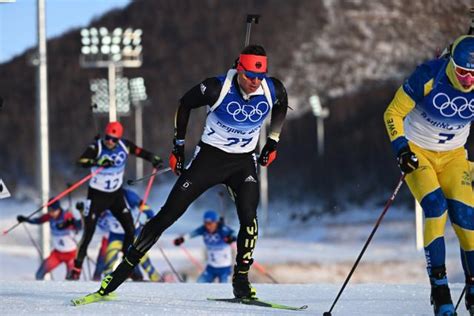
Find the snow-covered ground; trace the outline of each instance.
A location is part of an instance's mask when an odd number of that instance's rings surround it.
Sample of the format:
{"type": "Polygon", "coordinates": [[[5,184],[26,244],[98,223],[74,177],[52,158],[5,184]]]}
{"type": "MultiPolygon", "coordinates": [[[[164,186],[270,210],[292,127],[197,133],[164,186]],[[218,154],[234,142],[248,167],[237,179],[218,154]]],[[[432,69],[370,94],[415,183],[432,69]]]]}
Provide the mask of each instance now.
{"type": "MultiPolygon", "coordinates": [[[[304,285],[275,285],[261,284],[257,286],[259,296],[268,300],[289,305],[309,305],[308,309],[303,311],[284,311],[260,307],[206,301],[206,297],[232,297],[230,285],[208,284],[165,284],[128,282],[117,290],[118,298],[115,302],[104,302],[77,307],[69,306],[70,299],[81,296],[98,288],[98,283],[91,282],[3,281],[0,285],[0,294],[1,300],[0,315],[124,315],[273,315],[319,315],[328,310],[339,288],[335,285],[320,284],[304,285]]],[[[433,315],[429,301],[429,288],[425,285],[398,285],[364,284],[362,285],[349,285],[333,311],[333,315],[378,315],[433,315]]],[[[462,289],[462,285],[456,284],[452,286],[453,297],[458,297],[462,289]]],[[[460,315],[467,315],[462,305],[460,315]]]]}
{"type": "MultiPolygon", "coordinates": [[[[178,235],[188,232],[200,224],[203,212],[209,208],[220,209],[228,203],[220,203],[215,189],[199,199],[178,222],[165,233],[159,242],[175,267],[189,276],[187,284],[128,283],[119,289],[119,300],[114,303],[104,303],[76,308],[67,305],[71,298],[97,289],[98,284],[91,282],[64,282],[65,270],[62,266],[53,272],[54,281],[34,281],[34,274],[38,266],[38,256],[26,233],[26,228],[37,238],[38,228],[32,225],[22,225],[0,239],[0,315],[21,314],[122,314],[177,315],[193,313],[197,315],[230,315],[293,314],[318,315],[328,309],[380,213],[380,207],[367,205],[334,216],[322,215],[304,222],[291,220],[290,210],[311,208],[302,204],[296,206],[281,202],[271,204],[271,212],[269,223],[260,222],[264,234],[259,240],[254,256],[282,285],[267,285],[270,281],[254,268],[250,278],[256,284],[259,294],[263,298],[286,304],[298,305],[307,304],[310,309],[299,312],[289,312],[206,301],[206,297],[226,297],[232,295],[230,285],[199,285],[193,283],[200,271],[188,260],[182,249],[173,246],[172,241],[178,235]]],[[[423,253],[415,249],[414,213],[395,205],[387,214],[343,296],[335,309],[335,315],[430,315],[429,292],[423,253]]],[[[458,245],[451,227],[447,226],[447,266],[455,300],[459,295],[464,280],[459,260],[458,245]]],[[[27,200],[9,199],[0,201],[0,228],[5,229],[15,224],[17,214],[27,214],[36,208],[36,204],[27,200]]],[[[205,255],[201,239],[197,238],[185,243],[188,250],[204,264],[205,255]]],[[[152,193],[150,203],[156,209],[162,204],[169,190],[169,185],[156,187],[152,193]]],[[[170,271],[156,246],[150,252],[151,259],[160,271],[170,271]]],[[[89,255],[92,259],[96,257],[99,241],[97,236],[91,243],[89,255]]],[[[236,216],[228,215],[225,221],[232,227],[238,228],[236,216]]],[[[88,278],[90,268],[85,261],[83,277],[88,278]]]]}
{"type": "MultiPolygon", "coordinates": [[[[295,205],[279,202],[271,204],[268,224],[261,222],[260,225],[264,234],[259,239],[255,253],[256,260],[265,266],[270,273],[282,283],[314,283],[323,282],[341,284],[363,245],[381,211],[379,207],[369,205],[333,216],[323,215],[304,222],[291,220],[288,210],[305,209],[305,205],[295,205]]],[[[351,282],[402,283],[419,283],[426,284],[427,280],[423,252],[415,250],[415,232],[413,212],[399,207],[395,203],[383,221],[351,282]]],[[[6,236],[0,236],[0,280],[33,280],[38,264],[38,256],[26,233],[27,228],[36,238],[38,229],[36,225],[21,225],[6,236]]],[[[221,209],[223,204],[230,206],[230,203],[220,203],[216,189],[206,194],[193,205],[183,217],[164,234],[159,243],[175,266],[189,275],[192,281],[200,273],[188,259],[183,251],[172,244],[172,240],[180,234],[188,232],[200,224],[203,212],[208,208],[221,209]]],[[[17,214],[27,214],[36,208],[36,204],[27,200],[0,200],[0,228],[5,229],[15,223],[17,214]]],[[[458,244],[451,227],[447,225],[447,262],[449,279],[453,282],[464,282],[459,257],[458,244]]],[[[150,203],[157,210],[170,190],[170,184],[156,186],[151,195],[150,203]]],[[[205,256],[202,241],[197,237],[184,245],[195,257],[204,262],[205,256]]],[[[149,252],[152,260],[160,271],[170,271],[156,246],[149,252]]],[[[95,260],[100,238],[96,237],[92,242],[89,249],[89,257],[95,260]]],[[[54,280],[62,280],[65,274],[65,268],[61,267],[54,271],[54,280]]],[[[236,215],[226,217],[227,224],[238,229],[236,215]]],[[[255,271],[251,278],[256,282],[270,281],[255,271]]],[[[86,260],[84,275],[88,275],[89,267],[86,260]]],[[[79,198],[76,193],[73,203],[79,198]]],[[[230,210],[229,214],[236,213],[230,210]]]]}

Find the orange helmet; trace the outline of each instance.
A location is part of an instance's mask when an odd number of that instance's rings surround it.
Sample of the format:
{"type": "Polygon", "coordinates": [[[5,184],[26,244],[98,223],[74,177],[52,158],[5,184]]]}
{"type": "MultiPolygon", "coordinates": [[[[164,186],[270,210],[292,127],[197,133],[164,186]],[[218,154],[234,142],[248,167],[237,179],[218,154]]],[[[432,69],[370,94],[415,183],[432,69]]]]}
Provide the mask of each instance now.
{"type": "Polygon", "coordinates": [[[119,122],[109,122],[106,127],[105,132],[106,135],[111,136],[117,138],[121,138],[123,135],[123,127],[121,123],[119,122]]]}

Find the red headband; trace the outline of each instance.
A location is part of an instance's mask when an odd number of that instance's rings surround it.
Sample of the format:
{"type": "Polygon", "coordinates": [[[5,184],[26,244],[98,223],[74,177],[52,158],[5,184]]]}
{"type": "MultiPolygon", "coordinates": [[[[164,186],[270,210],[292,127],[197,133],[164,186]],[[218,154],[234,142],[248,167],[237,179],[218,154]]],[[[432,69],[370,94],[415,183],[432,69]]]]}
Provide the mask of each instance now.
{"type": "Polygon", "coordinates": [[[239,58],[239,62],[237,68],[238,71],[249,71],[259,73],[266,73],[267,71],[267,56],[254,55],[248,54],[240,54],[239,58]]]}

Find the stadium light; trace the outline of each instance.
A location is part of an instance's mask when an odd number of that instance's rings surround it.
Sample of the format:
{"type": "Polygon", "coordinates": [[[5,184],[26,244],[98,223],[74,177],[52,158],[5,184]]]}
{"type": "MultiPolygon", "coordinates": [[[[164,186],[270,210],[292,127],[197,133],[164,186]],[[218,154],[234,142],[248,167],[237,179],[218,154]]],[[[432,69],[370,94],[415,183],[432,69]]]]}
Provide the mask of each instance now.
{"type": "MultiPolygon", "coordinates": [[[[137,78],[133,78],[129,80],[130,94],[130,100],[134,106],[135,112],[135,142],[138,146],[143,147],[143,106],[146,105],[147,96],[144,78],[139,77],[137,78]]],[[[136,159],[136,177],[139,178],[143,177],[143,159],[136,159]]]]}
{"type": "MultiPolygon", "coordinates": [[[[108,81],[105,79],[91,79],[90,81],[91,99],[92,109],[94,113],[100,114],[109,113],[109,93],[108,81]]],[[[121,77],[116,79],[116,94],[115,96],[117,113],[120,113],[122,115],[126,115],[130,114],[130,105],[131,101],[130,94],[130,90],[128,86],[129,82],[128,78],[121,77]]]]}
{"type": "Polygon", "coordinates": [[[80,62],[82,67],[89,68],[108,68],[110,63],[113,62],[117,68],[136,68],[142,66],[142,47],[141,42],[143,33],[141,29],[136,29],[128,28],[124,30],[118,27],[111,31],[104,27],[97,28],[93,27],[81,29],[81,36],[81,53],[80,62]]]}
{"type": "Polygon", "coordinates": [[[129,28],[125,29],[118,27],[110,31],[105,27],[90,27],[81,30],[81,46],[80,65],[85,68],[108,68],[108,103],[109,121],[117,121],[117,112],[122,113],[128,113],[130,105],[129,90],[121,90],[128,86],[128,82],[123,81],[121,77],[117,79],[117,74],[121,68],[139,68],[142,64],[142,30],[129,28]]]}
{"type": "Polygon", "coordinates": [[[317,120],[317,130],[318,150],[318,154],[321,158],[324,154],[324,120],[329,116],[330,112],[328,108],[323,108],[320,99],[318,95],[312,95],[309,99],[310,104],[313,112],[317,120]]]}

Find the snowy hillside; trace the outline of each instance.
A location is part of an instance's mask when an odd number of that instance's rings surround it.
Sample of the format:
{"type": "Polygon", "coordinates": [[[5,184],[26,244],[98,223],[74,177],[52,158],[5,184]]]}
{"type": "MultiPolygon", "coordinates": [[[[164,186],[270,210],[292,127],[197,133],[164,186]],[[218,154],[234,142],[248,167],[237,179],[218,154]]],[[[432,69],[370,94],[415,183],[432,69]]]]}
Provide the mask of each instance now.
{"type": "MultiPolygon", "coordinates": [[[[99,283],[85,282],[17,282],[10,281],[0,283],[0,292],[1,300],[0,315],[130,315],[263,315],[320,315],[329,308],[339,288],[334,285],[259,285],[257,289],[259,296],[267,300],[289,305],[308,305],[308,310],[291,312],[265,308],[207,301],[206,297],[231,297],[231,289],[229,285],[173,284],[127,283],[117,290],[118,298],[115,302],[104,302],[77,307],[69,306],[69,300],[97,289],[99,283]]],[[[410,285],[392,285],[366,284],[366,285],[350,285],[333,311],[333,315],[378,315],[395,315],[432,315],[429,303],[429,290],[428,286],[410,285]]],[[[458,298],[463,285],[457,284],[452,286],[453,296],[458,298]]],[[[466,315],[462,305],[460,315],[466,315]]]]}
{"type": "Polygon", "coordinates": [[[309,25],[309,20],[320,27],[304,33],[305,37],[297,37],[302,40],[294,50],[287,80],[290,93],[290,104],[298,110],[289,113],[299,115],[310,109],[307,99],[311,94],[317,93],[324,98],[337,98],[388,80],[399,83],[410,72],[417,63],[432,58],[452,41],[452,37],[460,33],[453,32],[458,26],[463,33],[467,27],[467,15],[453,15],[453,19],[460,23],[447,23],[446,12],[461,12],[462,8],[468,8],[471,1],[430,1],[429,7],[424,1],[411,1],[408,6],[405,1],[365,1],[325,0],[320,11],[314,17],[314,12],[302,13],[302,20],[309,25]]]}

